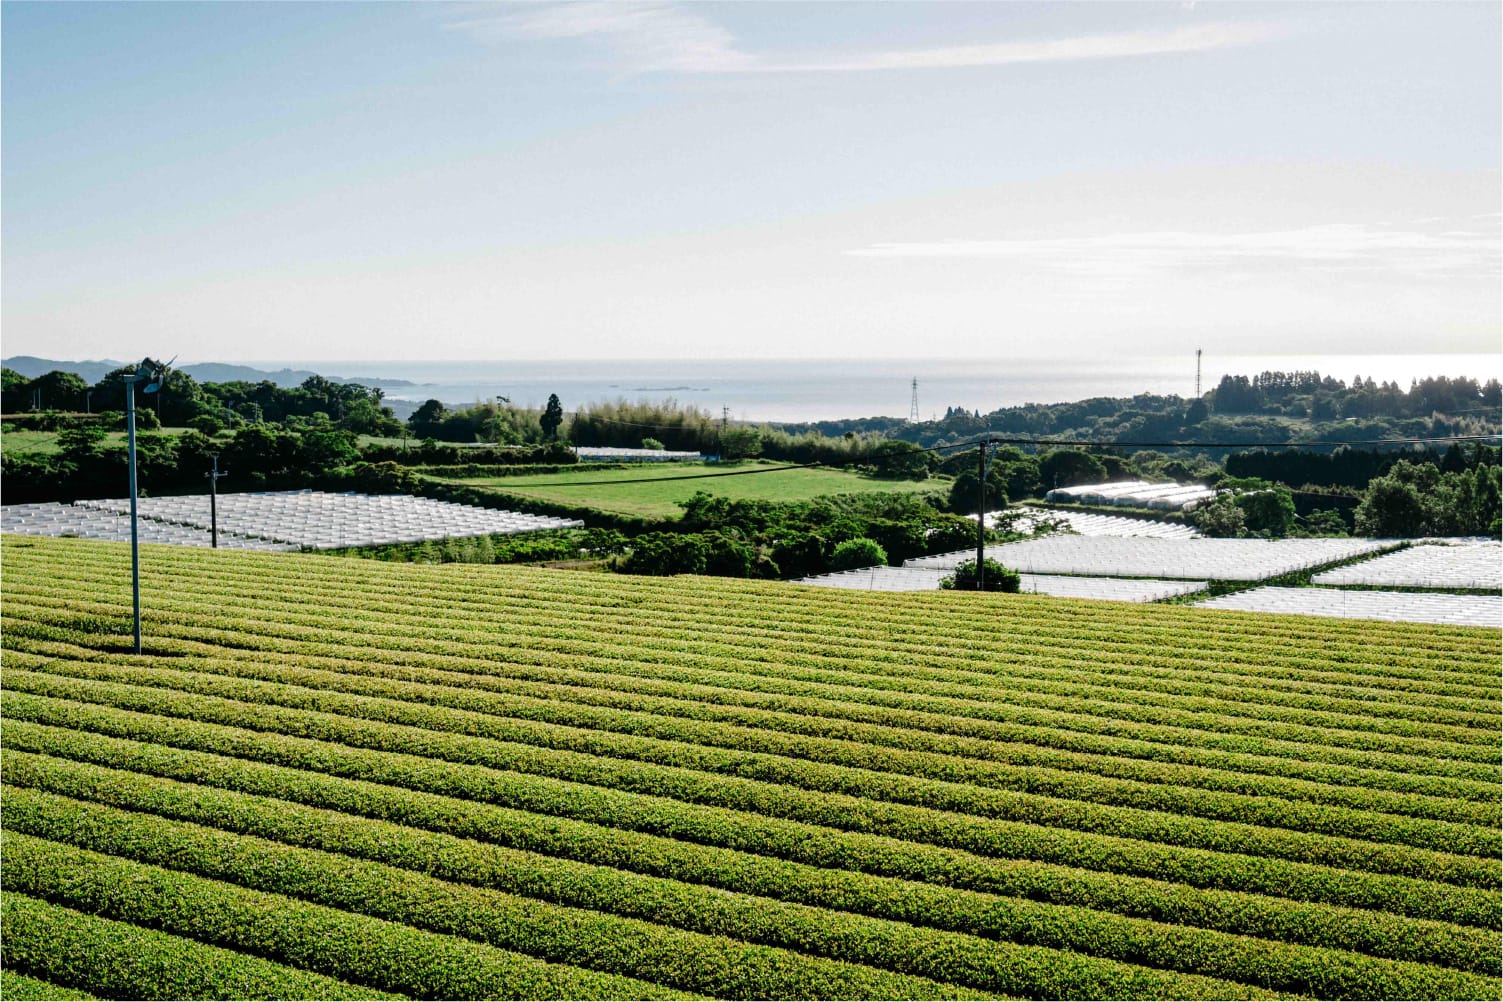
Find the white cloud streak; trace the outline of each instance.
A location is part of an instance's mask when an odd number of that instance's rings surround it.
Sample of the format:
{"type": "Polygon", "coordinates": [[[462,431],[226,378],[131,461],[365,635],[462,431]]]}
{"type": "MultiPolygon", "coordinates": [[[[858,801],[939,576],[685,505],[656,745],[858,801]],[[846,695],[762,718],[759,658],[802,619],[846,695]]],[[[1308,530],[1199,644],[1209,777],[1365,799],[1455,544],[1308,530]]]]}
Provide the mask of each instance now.
{"type": "Polygon", "coordinates": [[[1284,32],[1279,26],[1254,24],[1209,24],[1156,32],[1130,32],[1059,39],[1047,39],[881,52],[828,61],[773,63],[758,67],[765,72],[838,72],[919,69],[967,68],[1034,63],[1082,61],[1197,52],[1249,45],[1270,39],[1284,32]]]}
{"type": "Polygon", "coordinates": [[[1115,274],[1207,268],[1291,267],[1304,270],[1389,271],[1434,275],[1444,273],[1496,278],[1503,266],[1503,245],[1497,231],[1451,230],[1428,232],[1361,225],[1333,224],[1278,231],[1224,234],[1171,231],[1064,238],[1013,240],[964,240],[880,243],[844,252],[850,256],[874,258],[985,259],[1014,262],[1043,269],[1079,273],[1115,274]]]}
{"type": "Polygon", "coordinates": [[[449,23],[448,28],[465,31],[485,41],[514,37],[548,40],[597,38],[609,44],[616,58],[628,71],[692,73],[743,72],[754,67],[754,58],[737,50],[730,33],[695,13],[671,4],[600,2],[551,4],[508,15],[467,19],[449,23]]]}
{"type": "Polygon", "coordinates": [[[1208,51],[1254,44],[1288,33],[1282,24],[1228,23],[1193,25],[1162,31],[1137,31],[1053,39],[1029,39],[977,44],[789,58],[758,55],[739,50],[731,34],[690,8],[660,3],[580,2],[549,5],[500,16],[471,18],[450,22],[447,26],[490,42],[503,38],[599,40],[609,46],[615,62],[627,72],[661,72],[687,74],[772,74],[866,72],[947,69],[1127,58],[1208,51]]]}

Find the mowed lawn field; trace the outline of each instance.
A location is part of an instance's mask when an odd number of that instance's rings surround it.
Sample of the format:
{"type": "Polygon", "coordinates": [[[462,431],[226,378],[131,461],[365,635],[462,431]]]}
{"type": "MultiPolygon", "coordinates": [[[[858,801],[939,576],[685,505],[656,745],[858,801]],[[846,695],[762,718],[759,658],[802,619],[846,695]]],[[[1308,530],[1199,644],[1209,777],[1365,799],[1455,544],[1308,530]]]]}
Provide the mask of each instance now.
{"type": "Polygon", "coordinates": [[[129,653],[129,549],[112,543],[3,537],[3,561],[3,985],[5,996],[526,998],[1498,998],[1500,993],[1500,631],[1239,614],[1196,609],[958,593],[866,594],[705,577],[653,579],[499,566],[391,564],[317,556],[142,547],[145,654],[129,653]]]}
{"type": "MultiPolygon", "coordinates": [[[[58,431],[13,430],[0,424],[0,449],[7,453],[36,453],[53,454],[61,451],[58,431]]],[[[127,440],[127,431],[115,431],[106,433],[104,444],[108,446],[123,445],[127,440]]],[[[140,430],[139,434],[177,436],[188,429],[179,427],[164,427],[150,431],[140,430]]]]}
{"type": "Polygon", "coordinates": [[[445,483],[491,488],[511,494],[552,502],[579,505],[617,514],[653,518],[674,517],[681,513],[680,503],[699,491],[738,500],[801,501],[825,495],[855,493],[923,493],[947,491],[949,482],[879,479],[837,469],[796,468],[773,472],[789,464],[768,462],[745,462],[734,464],[672,463],[643,465],[625,469],[592,469],[587,463],[566,473],[459,480],[444,478],[445,483]]]}

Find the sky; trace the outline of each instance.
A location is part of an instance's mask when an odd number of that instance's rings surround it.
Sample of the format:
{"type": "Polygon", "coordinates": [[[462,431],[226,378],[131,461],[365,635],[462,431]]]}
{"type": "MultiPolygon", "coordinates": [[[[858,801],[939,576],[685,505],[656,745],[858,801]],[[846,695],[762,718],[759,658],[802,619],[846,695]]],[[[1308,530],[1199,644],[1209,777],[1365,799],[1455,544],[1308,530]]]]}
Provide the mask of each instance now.
{"type": "Polygon", "coordinates": [[[0,13],[0,352],[66,359],[178,356],[182,361],[614,358],[929,358],[1165,354],[1499,352],[1503,318],[1503,5],[1496,3],[272,3],[2,3],[0,13]]]}

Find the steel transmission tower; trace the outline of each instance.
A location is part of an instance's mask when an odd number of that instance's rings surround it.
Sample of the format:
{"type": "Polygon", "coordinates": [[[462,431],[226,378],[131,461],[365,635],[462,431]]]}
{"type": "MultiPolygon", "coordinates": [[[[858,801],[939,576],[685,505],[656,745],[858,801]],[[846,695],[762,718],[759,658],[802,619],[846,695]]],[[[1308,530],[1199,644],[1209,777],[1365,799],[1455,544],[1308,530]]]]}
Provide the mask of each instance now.
{"type": "Polygon", "coordinates": [[[915,377],[912,381],[912,390],[910,412],[909,419],[910,423],[917,423],[920,419],[919,413],[918,390],[918,381],[915,377]]]}

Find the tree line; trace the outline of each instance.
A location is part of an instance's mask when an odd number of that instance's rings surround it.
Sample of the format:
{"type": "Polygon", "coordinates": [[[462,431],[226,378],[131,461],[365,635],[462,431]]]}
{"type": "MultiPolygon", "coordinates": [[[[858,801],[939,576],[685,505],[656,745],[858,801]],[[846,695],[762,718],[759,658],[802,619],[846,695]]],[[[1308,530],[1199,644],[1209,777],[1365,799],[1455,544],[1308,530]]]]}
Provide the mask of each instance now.
{"type": "MultiPolygon", "coordinates": [[[[210,435],[247,424],[326,425],[360,435],[401,435],[403,427],[383,401],[383,390],[354,383],[338,383],[315,374],[296,387],[282,387],[271,381],[200,383],[181,370],[169,369],[162,386],[155,394],[137,394],[138,424],[191,428],[210,435]]],[[[0,409],[9,416],[33,412],[32,426],[47,430],[64,426],[68,414],[99,415],[106,426],[123,426],[126,397],[125,377],[135,372],[131,365],[111,371],[91,386],[75,373],[53,371],[29,380],[9,368],[0,370],[0,409]]]]}
{"type": "MultiPolygon", "coordinates": [[[[1351,434],[1428,431],[1453,420],[1496,431],[1497,382],[1442,378],[1417,380],[1408,392],[1359,378],[1350,387],[1316,373],[1263,373],[1253,378],[1227,377],[1201,401],[1145,395],[1003,409],[986,415],[951,407],[942,421],[912,424],[883,418],[796,425],[735,424],[697,407],[620,400],[586,404],[569,414],[555,394],[543,408],[518,408],[503,399],[454,409],[430,399],[403,425],[383,403],[380,390],[313,376],[291,389],[264,382],[198,383],[182,372],[169,372],[162,392],[138,398],[142,487],[155,494],[199,490],[212,452],[234,473],[239,490],[345,483],[359,463],[392,462],[409,466],[562,465],[578,461],[569,446],[655,447],[706,453],[730,460],[759,456],[792,463],[840,466],[879,476],[924,480],[936,474],[950,478],[942,508],[953,514],[975,513],[980,487],[974,449],[947,452],[928,448],[1025,428],[1042,435],[1136,441],[1264,432],[1275,442],[1292,436],[1289,415],[1224,416],[1217,411],[1229,405],[1293,409],[1323,393],[1338,401],[1337,414],[1369,397],[1394,418],[1305,426],[1310,434],[1334,427],[1351,434]],[[359,435],[403,435],[409,442],[361,444],[359,435]],[[193,429],[178,437],[151,434],[159,422],[193,429]]],[[[1355,448],[1216,451],[1191,447],[1148,449],[1125,443],[1120,446],[995,448],[987,472],[986,505],[989,510],[1063,486],[1130,478],[1239,486],[1238,492],[1195,516],[1211,534],[1281,535],[1303,530],[1496,535],[1499,449],[1457,445],[1448,450],[1355,448]]],[[[78,376],[54,371],[31,381],[5,369],[5,409],[45,408],[9,421],[58,431],[57,451],[4,454],[7,502],[118,495],[124,479],[124,446],[106,440],[105,428],[118,427],[124,403],[124,367],[88,387],[78,376]]],[[[753,551],[781,566],[803,566],[788,547],[747,543],[753,551]]]]}

